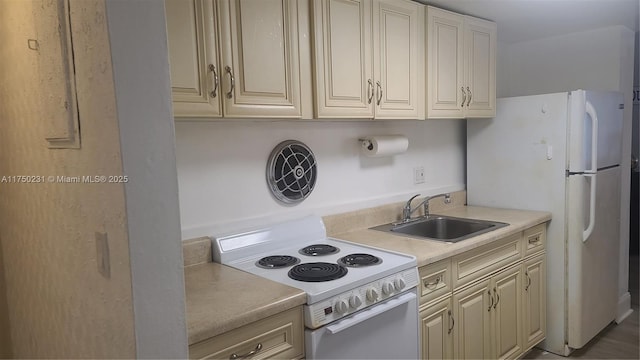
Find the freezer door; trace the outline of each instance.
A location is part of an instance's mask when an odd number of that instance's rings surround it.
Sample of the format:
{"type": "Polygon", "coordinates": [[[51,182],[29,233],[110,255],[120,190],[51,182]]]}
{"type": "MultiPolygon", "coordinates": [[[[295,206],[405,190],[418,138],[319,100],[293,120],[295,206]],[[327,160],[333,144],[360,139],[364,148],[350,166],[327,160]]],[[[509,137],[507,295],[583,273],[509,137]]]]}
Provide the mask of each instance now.
{"type": "Polygon", "coordinates": [[[574,172],[591,172],[611,166],[620,164],[621,158],[621,150],[623,110],[620,105],[624,102],[622,94],[617,92],[602,92],[578,90],[571,92],[569,123],[569,171],[574,172]]]}
{"type": "Polygon", "coordinates": [[[615,319],[617,309],[618,273],[620,198],[620,167],[616,166],[593,174],[581,175],[568,176],[567,223],[568,232],[567,241],[568,332],[567,337],[569,348],[581,348],[600,331],[615,319]],[[591,182],[596,180],[595,199],[591,197],[591,182]],[[590,216],[591,203],[594,199],[596,204],[594,216],[590,216]],[[586,230],[593,220],[592,230],[585,240],[586,230]]]}

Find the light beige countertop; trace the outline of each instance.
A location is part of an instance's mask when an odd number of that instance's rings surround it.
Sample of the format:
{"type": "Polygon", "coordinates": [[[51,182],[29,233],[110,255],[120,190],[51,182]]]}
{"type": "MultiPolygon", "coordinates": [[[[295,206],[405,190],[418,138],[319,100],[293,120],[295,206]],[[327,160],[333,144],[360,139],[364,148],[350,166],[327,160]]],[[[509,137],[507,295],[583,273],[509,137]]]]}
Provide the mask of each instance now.
{"type": "Polygon", "coordinates": [[[306,295],[304,291],[268,280],[258,276],[215,263],[202,263],[184,268],[186,293],[186,314],[189,345],[193,344],[242,326],[306,303],[306,295]]]}
{"type": "MultiPolygon", "coordinates": [[[[362,228],[350,231],[330,234],[332,237],[412,255],[416,256],[419,267],[438,261],[481,246],[524,230],[528,228],[550,220],[552,215],[548,212],[503,209],[469,206],[461,206],[439,211],[431,214],[445,215],[456,217],[504,222],[511,225],[455,243],[447,243],[438,241],[408,237],[370,229],[362,228]]],[[[367,227],[385,224],[384,223],[374,224],[367,227]]]]}

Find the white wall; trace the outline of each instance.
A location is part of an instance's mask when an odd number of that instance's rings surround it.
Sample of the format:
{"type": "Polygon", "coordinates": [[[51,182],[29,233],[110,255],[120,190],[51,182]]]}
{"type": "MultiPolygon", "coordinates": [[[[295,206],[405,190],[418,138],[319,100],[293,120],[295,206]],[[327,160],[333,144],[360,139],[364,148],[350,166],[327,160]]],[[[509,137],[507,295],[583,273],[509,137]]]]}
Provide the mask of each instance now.
{"type": "Polygon", "coordinates": [[[222,233],[251,225],[260,225],[273,221],[315,213],[321,215],[336,213],[407,199],[412,194],[421,193],[425,195],[464,189],[465,173],[465,120],[439,120],[435,121],[374,121],[352,122],[307,121],[268,122],[232,121],[204,123],[176,122],[177,160],[183,239],[222,233]],[[273,199],[267,187],[265,176],[266,163],[271,150],[280,142],[288,139],[300,140],[309,146],[316,156],[318,164],[318,178],[315,190],[304,202],[295,206],[283,206],[273,199]],[[409,137],[409,150],[405,154],[381,158],[368,158],[360,155],[360,146],[357,140],[359,136],[401,134],[409,137]],[[413,168],[417,166],[425,166],[426,183],[418,185],[413,184],[413,168]]]}
{"type": "Polygon", "coordinates": [[[122,156],[123,173],[130,178],[125,185],[126,205],[131,265],[131,275],[137,358],[186,358],[188,354],[185,309],[185,293],[181,242],[177,240],[180,236],[180,225],[173,120],[172,113],[164,1],[146,0],[142,1],[107,1],[106,5],[122,156]]]}
{"type": "Polygon", "coordinates": [[[503,62],[498,67],[498,82],[499,96],[516,96],[566,91],[577,89],[621,91],[625,98],[624,123],[622,145],[621,216],[620,262],[619,291],[620,300],[618,318],[628,315],[630,306],[630,299],[628,291],[628,256],[630,185],[630,169],[632,109],[632,86],[634,70],[634,32],[622,25],[511,44],[500,43],[498,59],[503,62]]]}

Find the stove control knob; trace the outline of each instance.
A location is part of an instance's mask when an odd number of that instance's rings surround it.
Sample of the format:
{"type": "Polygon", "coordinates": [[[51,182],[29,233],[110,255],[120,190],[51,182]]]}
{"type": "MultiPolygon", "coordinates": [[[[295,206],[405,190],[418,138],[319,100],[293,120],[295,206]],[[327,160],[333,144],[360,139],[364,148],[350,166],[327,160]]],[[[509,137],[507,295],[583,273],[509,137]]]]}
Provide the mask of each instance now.
{"type": "Polygon", "coordinates": [[[393,292],[394,288],[393,284],[390,282],[385,282],[382,286],[382,291],[384,295],[389,295],[393,292]]]}
{"type": "Polygon", "coordinates": [[[396,291],[400,291],[405,288],[406,284],[403,278],[399,278],[394,280],[394,286],[396,290],[396,291]]]}
{"type": "Polygon", "coordinates": [[[337,313],[342,314],[346,313],[348,310],[349,305],[348,305],[347,301],[343,300],[338,300],[336,304],[335,305],[335,309],[337,313]]]}
{"type": "Polygon", "coordinates": [[[377,290],[374,288],[369,288],[366,292],[366,297],[369,301],[373,302],[377,300],[379,295],[377,290]]]}
{"type": "Polygon", "coordinates": [[[354,295],[349,298],[349,304],[351,308],[358,308],[362,303],[360,296],[356,295],[354,295]]]}

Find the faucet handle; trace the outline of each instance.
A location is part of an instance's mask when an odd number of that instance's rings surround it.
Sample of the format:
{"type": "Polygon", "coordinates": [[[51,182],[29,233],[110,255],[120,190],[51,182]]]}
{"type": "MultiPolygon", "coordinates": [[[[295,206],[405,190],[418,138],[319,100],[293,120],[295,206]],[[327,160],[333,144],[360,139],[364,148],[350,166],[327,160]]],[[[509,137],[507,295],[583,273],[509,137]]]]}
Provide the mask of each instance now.
{"type": "Polygon", "coordinates": [[[421,195],[422,194],[417,194],[413,196],[407,201],[407,206],[410,207],[411,202],[417,197],[421,195]]]}

